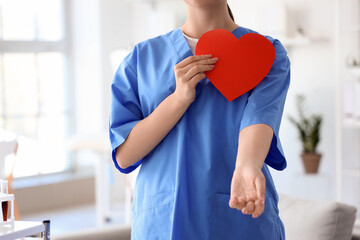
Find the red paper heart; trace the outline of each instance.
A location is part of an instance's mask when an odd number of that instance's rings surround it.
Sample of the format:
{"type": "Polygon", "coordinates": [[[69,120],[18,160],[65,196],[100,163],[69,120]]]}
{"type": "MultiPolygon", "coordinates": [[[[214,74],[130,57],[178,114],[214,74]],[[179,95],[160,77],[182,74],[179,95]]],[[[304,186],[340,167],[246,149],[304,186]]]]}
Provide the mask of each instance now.
{"type": "Polygon", "coordinates": [[[206,75],[215,87],[226,97],[229,102],[250,90],[260,83],[269,72],[273,64],[275,57],[275,50],[272,43],[262,35],[254,33],[249,33],[244,35],[238,39],[230,32],[224,29],[216,29],[207,32],[201,36],[197,43],[195,53],[196,55],[211,54],[219,59],[215,64],[215,69],[205,72],[206,75]]]}

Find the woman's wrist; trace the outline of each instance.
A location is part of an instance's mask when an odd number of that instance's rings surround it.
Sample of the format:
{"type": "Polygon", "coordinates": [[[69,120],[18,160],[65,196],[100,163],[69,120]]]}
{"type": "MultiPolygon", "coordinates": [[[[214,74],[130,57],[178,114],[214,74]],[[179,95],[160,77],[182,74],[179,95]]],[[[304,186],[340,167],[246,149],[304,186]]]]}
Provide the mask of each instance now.
{"type": "Polygon", "coordinates": [[[171,99],[172,103],[175,107],[176,108],[180,110],[185,110],[186,112],[186,109],[192,104],[189,102],[184,100],[184,99],[177,96],[176,92],[174,92],[169,96],[171,99]]]}
{"type": "Polygon", "coordinates": [[[237,159],[235,166],[235,169],[240,169],[245,167],[254,166],[259,168],[262,169],[264,163],[265,162],[257,159],[248,159],[244,160],[246,159],[239,160],[241,159],[237,159]]]}

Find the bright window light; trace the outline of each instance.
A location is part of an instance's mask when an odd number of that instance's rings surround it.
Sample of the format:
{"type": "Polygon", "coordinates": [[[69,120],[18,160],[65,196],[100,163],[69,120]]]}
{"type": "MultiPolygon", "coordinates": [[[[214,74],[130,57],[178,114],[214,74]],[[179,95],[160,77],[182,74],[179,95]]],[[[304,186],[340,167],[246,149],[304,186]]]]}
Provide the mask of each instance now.
{"type": "Polygon", "coordinates": [[[1,36],[3,40],[11,40],[28,41],[26,40],[58,41],[63,39],[63,11],[62,7],[63,2],[60,0],[0,0],[0,8],[2,32],[1,36]]]}
{"type": "Polygon", "coordinates": [[[69,92],[67,67],[68,51],[67,52],[68,41],[64,33],[65,28],[64,21],[65,12],[64,1],[60,0],[0,0],[0,128],[13,132],[20,136],[18,139],[19,145],[16,158],[12,155],[7,157],[5,163],[5,172],[9,175],[15,163],[14,177],[23,177],[69,170],[72,165],[69,159],[69,155],[64,146],[70,128],[71,116],[67,100],[69,96],[65,95],[69,92]]]}

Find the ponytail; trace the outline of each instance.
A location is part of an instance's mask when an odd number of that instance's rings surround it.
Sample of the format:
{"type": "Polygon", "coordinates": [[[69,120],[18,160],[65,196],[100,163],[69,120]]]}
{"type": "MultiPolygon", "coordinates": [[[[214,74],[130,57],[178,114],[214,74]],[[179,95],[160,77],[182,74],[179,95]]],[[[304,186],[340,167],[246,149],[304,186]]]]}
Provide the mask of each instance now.
{"type": "Polygon", "coordinates": [[[231,18],[234,22],[235,22],[233,14],[228,4],[227,5],[228,11],[231,18]]]}

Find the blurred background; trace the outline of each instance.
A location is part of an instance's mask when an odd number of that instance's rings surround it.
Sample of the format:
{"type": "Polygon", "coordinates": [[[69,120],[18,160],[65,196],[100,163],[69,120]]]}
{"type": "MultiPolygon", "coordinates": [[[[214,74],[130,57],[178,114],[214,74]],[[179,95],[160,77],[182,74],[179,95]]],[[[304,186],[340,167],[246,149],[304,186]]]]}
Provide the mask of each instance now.
{"type": "MultiPolygon", "coordinates": [[[[125,176],[115,169],[111,160],[108,136],[108,120],[110,105],[110,86],[116,69],[124,56],[139,42],[168,32],[182,25],[186,19],[186,6],[182,0],[0,0],[0,178],[9,180],[9,184],[15,196],[17,220],[36,220],[51,219],[52,237],[60,239],[75,239],[74,236],[96,231],[105,234],[129,228],[132,190],[137,171],[125,176]]],[[[360,162],[359,141],[360,119],[360,0],[251,0],[228,0],[237,24],[279,39],[287,50],[291,63],[291,81],[279,134],[288,163],[284,171],[271,170],[278,192],[294,198],[315,201],[339,201],[356,207],[360,207],[360,162]],[[300,139],[300,130],[310,133],[308,140],[300,139]],[[311,154],[310,158],[320,158],[318,166],[314,165],[317,160],[307,160],[303,153],[311,154]],[[299,109],[308,121],[303,121],[299,109]],[[298,125],[290,120],[291,115],[298,125]]],[[[360,219],[358,211],[355,218],[360,219]]]]}

